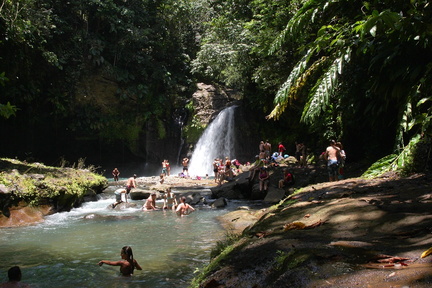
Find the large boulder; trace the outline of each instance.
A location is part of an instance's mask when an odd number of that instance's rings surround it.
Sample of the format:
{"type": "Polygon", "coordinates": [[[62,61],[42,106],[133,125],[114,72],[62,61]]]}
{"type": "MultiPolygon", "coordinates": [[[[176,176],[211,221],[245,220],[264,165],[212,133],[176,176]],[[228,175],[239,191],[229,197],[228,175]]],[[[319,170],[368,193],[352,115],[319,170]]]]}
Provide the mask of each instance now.
{"type": "Polygon", "coordinates": [[[132,189],[129,195],[130,199],[133,200],[143,200],[148,198],[151,194],[152,193],[154,193],[154,191],[143,189],[136,188],[132,189]]]}
{"type": "Polygon", "coordinates": [[[269,187],[267,194],[265,195],[264,202],[271,204],[275,204],[280,202],[281,200],[285,198],[285,190],[274,187],[269,187]]]}
{"type": "Polygon", "coordinates": [[[222,197],[217,199],[212,203],[211,207],[212,206],[214,208],[223,208],[227,206],[227,200],[224,198],[222,197]]]}
{"type": "Polygon", "coordinates": [[[227,182],[219,186],[210,188],[212,194],[212,198],[215,199],[222,197],[229,199],[249,199],[251,191],[250,187],[250,183],[248,179],[248,173],[242,173],[235,177],[233,181],[227,182]]]}

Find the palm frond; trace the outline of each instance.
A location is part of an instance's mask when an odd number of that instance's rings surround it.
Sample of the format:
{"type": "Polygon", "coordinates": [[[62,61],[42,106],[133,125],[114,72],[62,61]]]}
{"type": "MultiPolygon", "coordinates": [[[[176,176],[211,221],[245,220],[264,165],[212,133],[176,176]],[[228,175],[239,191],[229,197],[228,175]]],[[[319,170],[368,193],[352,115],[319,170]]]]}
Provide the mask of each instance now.
{"type": "Polygon", "coordinates": [[[394,29],[399,21],[400,21],[402,17],[399,13],[393,12],[386,10],[379,13],[375,10],[366,20],[360,21],[355,24],[357,24],[354,28],[355,32],[359,33],[362,38],[370,34],[371,36],[376,37],[379,31],[386,31],[389,29],[394,29]]]}
{"type": "Polygon", "coordinates": [[[314,54],[312,50],[309,50],[306,54],[296,65],[291,72],[287,79],[279,89],[276,94],[274,101],[275,107],[271,112],[266,118],[269,119],[278,119],[281,114],[285,111],[286,107],[290,104],[292,100],[296,98],[297,93],[304,85],[307,78],[316,68],[323,60],[316,61],[312,66],[308,68],[308,64],[313,54],[314,54]]]}
{"type": "Polygon", "coordinates": [[[313,89],[310,97],[304,108],[302,116],[301,121],[307,123],[312,123],[321,113],[328,106],[330,98],[333,94],[338,84],[338,75],[343,74],[343,67],[344,63],[348,62],[350,58],[351,49],[347,49],[345,53],[339,57],[336,58],[317,82],[313,89]]]}
{"type": "Polygon", "coordinates": [[[295,39],[303,35],[307,27],[311,23],[315,23],[316,18],[330,7],[330,4],[335,3],[340,1],[338,0],[329,0],[325,1],[317,0],[309,0],[302,6],[290,20],[287,24],[284,30],[279,34],[270,47],[269,52],[270,56],[282,47],[283,43],[290,39],[295,39]]]}

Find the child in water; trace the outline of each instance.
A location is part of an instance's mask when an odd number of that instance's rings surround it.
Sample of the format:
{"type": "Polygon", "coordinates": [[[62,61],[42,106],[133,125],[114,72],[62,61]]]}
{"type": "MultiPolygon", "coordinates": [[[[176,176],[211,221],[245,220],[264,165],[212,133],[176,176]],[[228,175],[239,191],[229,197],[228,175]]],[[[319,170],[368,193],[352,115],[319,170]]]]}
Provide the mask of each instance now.
{"type": "Polygon", "coordinates": [[[133,273],[135,268],[138,270],[142,270],[141,266],[138,263],[133,257],[132,247],[128,246],[124,246],[121,250],[121,256],[122,260],[116,261],[101,260],[97,265],[101,266],[105,264],[113,266],[120,266],[120,273],[124,276],[131,276],[133,273]]]}

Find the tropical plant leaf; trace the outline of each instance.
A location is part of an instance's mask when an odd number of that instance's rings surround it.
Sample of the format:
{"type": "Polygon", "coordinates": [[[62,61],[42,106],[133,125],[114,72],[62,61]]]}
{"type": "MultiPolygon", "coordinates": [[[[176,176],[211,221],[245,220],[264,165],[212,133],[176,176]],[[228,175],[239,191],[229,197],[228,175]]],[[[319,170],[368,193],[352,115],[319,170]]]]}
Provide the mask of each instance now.
{"type": "Polygon", "coordinates": [[[326,71],[316,84],[313,90],[308,102],[305,106],[301,120],[306,123],[312,123],[328,105],[330,99],[338,85],[338,75],[343,74],[343,69],[344,63],[350,59],[351,50],[347,49],[346,53],[335,59],[332,64],[328,67],[326,71]]]}
{"type": "Polygon", "coordinates": [[[377,177],[387,172],[392,171],[404,173],[412,172],[411,169],[414,163],[414,154],[418,144],[421,139],[421,135],[417,134],[412,138],[408,144],[402,150],[399,154],[392,154],[384,157],[379,160],[372,165],[361,177],[370,178],[377,177]]]}

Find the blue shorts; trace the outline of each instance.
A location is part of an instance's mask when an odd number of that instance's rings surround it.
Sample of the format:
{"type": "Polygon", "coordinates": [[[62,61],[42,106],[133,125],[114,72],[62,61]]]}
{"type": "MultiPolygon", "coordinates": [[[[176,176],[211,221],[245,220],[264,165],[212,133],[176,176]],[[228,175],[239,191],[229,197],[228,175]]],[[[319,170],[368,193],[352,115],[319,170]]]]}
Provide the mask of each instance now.
{"type": "Polygon", "coordinates": [[[328,160],[328,175],[331,177],[337,176],[338,174],[338,169],[339,165],[337,160],[328,160]]]}

